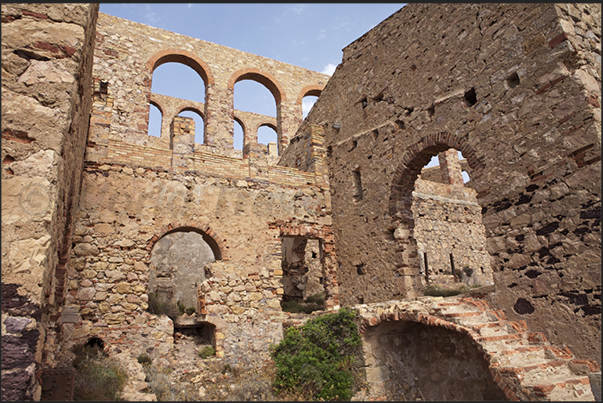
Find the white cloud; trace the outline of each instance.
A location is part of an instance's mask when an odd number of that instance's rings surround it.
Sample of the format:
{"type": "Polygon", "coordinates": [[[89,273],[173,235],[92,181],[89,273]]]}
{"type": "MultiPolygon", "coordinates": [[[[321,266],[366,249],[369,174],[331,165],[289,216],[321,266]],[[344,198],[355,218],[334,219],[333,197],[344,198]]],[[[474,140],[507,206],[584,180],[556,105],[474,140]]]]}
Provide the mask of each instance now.
{"type": "Polygon", "coordinates": [[[323,29],[319,32],[321,33],[317,36],[316,40],[321,40],[325,38],[326,38],[326,30],[323,29]]]}
{"type": "Polygon", "coordinates": [[[147,25],[156,25],[161,19],[153,10],[151,6],[152,5],[147,4],[146,3],[145,8],[146,13],[144,17],[147,25]]]}
{"type": "Polygon", "coordinates": [[[192,8],[193,4],[192,3],[188,3],[187,6],[188,9],[192,8]]]}
{"type": "Polygon", "coordinates": [[[322,74],[325,74],[331,76],[333,75],[335,71],[337,66],[331,63],[328,63],[323,69],[322,74]]]}
{"type": "Polygon", "coordinates": [[[287,9],[285,13],[292,13],[298,15],[299,15],[307,8],[307,4],[295,4],[297,5],[293,5],[287,9]]]}

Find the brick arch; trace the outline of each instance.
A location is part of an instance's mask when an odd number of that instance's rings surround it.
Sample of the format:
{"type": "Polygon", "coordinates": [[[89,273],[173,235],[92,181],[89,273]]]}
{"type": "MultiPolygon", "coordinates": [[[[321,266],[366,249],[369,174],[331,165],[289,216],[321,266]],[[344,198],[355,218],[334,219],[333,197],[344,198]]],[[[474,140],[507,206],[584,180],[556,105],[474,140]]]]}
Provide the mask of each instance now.
{"type": "Polygon", "coordinates": [[[180,113],[188,111],[196,113],[205,121],[205,117],[203,112],[199,109],[195,107],[191,106],[184,106],[180,108],[177,111],[175,116],[178,116],[180,113]]]}
{"type": "Polygon", "coordinates": [[[273,123],[265,122],[267,123],[262,123],[258,126],[258,130],[261,127],[265,126],[270,128],[274,130],[277,134],[278,132],[277,127],[273,123]]]}
{"type": "Polygon", "coordinates": [[[485,299],[485,293],[447,298],[424,305],[425,310],[418,310],[412,305],[399,306],[395,300],[369,312],[361,313],[358,322],[359,333],[364,334],[368,327],[375,327],[382,323],[394,321],[414,322],[429,326],[441,327],[467,336],[480,353],[487,364],[493,380],[509,400],[559,400],[559,392],[565,390],[571,392],[576,396],[582,395],[583,400],[589,400],[590,384],[588,377],[588,372],[600,372],[600,367],[595,360],[577,359],[567,346],[553,346],[542,333],[530,331],[524,321],[510,321],[503,310],[494,310],[485,299]],[[558,367],[565,367],[566,380],[555,379],[551,372],[558,367]],[[575,365],[581,365],[583,369],[576,373],[571,368],[575,365]],[[533,356],[541,353],[544,358],[534,361],[533,356]],[[525,382],[527,377],[535,377],[529,384],[525,382]],[[500,343],[507,344],[508,348],[500,349],[500,343]],[[569,375],[567,371],[571,371],[575,375],[569,375]]]}
{"type": "Polygon", "coordinates": [[[296,103],[298,105],[302,105],[303,98],[306,96],[320,96],[324,88],[324,85],[308,85],[301,90],[298,96],[296,103]]]}
{"type": "Polygon", "coordinates": [[[225,256],[226,240],[214,232],[208,224],[199,225],[199,223],[195,221],[186,221],[188,222],[176,223],[171,223],[161,227],[160,232],[152,237],[147,243],[146,249],[148,253],[148,258],[150,258],[151,251],[155,245],[162,237],[171,233],[182,231],[194,231],[201,234],[212,250],[216,260],[228,260],[228,256],[225,256]]]}
{"type": "Polygon", "coordinates": [[[362,335],[368,327],[375,327],[382,323],[394,321],[420,323],[429,326],[440,327],[467,336],[472,343],[482,355],[482,357],[488,365],[491,374],[494,381],[509,400],[519,400],[516,393],[500,375],[498,370],[490,364],[495,362],[493,355],[480,343],[478,339],[481,335],[472,329],[466,327],[429,314],[421,314],[417,312],[405,312],[396,312],[384,313],[376,317],[362,319],[359,324],[359,330],[362,335]]]}
{"type": "Polygon", "coordinates": [[[204,61],[194,54],[185,50],[175,48],[171,48],[156,53],[147,61],[147,71],[152,74],[155,69],[164,63],[175,62],[184,64],[196,71],[204,81],[206,87],[215,83],[215,80],[210,68],[204,61]]]}
{"type": "Polygon", "coordinates": [[[152,99],[152,100],[149,101],[149,104],[151,104],[158,108],[163,118],[164,112],[163,107],[160,102],[157,101],[152,99]]]}
{"type": "Polygon", "coordinates": [[[485,166],[482,160],[477,156],[475,151],[468,143],[466,139],[446,132],[442,132],[424,136],[421,140],[407,148],[402,155],[400,164],[396,170],[394,176],[392,183],[389,204],[389,213],[393,216],[400,211],[405,211],[409,212],[412,201],[412,192],[414,188],[414,184],[423,167],[428,164],[432,156],[451,148],[461,151],[471,169],[473,170],[474,176],[478,176],[485,166]]]}
{"type": "Polygon", "coordinates": [[[232,75],[228,82],[228,89],[234,90],[234,86],[237,82],[248,79],[255,81],[265,86],[273,95],[276,101],[277,106],[277,110],[280,104],[286,100],[286,96],[284,90],[275,77],[268,73],[255,68],[246,68],[239,70],[232,75]]]}

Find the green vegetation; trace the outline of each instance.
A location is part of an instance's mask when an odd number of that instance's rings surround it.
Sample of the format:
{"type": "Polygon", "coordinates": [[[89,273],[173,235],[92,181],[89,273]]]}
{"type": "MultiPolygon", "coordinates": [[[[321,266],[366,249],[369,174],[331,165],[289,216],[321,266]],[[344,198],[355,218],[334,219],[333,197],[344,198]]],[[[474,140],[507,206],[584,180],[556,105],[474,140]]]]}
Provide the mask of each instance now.
{"type": "Polygon", "coordinates": [[[198,351],[199,356],[203,359],[205,359],[211,356],[214,356],[215,354],[215,349],[211,346],[205,346],[204,348],[198,351]]]}
{"type": "Polygon", "coordinates": [[[284,338],[277,346],[273,348],[271,353],[276,365],[276,372],[273,384],[274,389],[277,395],[304,400],[349,400],[352,396],[355,384],[359,381],[359,372],[355,364],[360,353],[361,345],[361,340],[355,321],[355,312],[342,309],[336,313],[324,315],[309,321],[300,328],[291,327],[287,330],[284,338]]]}
{"type": "Polygon", "coordinates": [[[304,313],[308,314],[314,311],[320,310],[324,310],[325,293],[321,292],[313,295],[307,298],[305,302],[300,302],[293,300],[284,301],[281,305],[283,311],[293,313],[304,313]]]}
{"type": "Polygon", "coordinates": [[[150,365],[152,362],[152,361],[151,357],[144,353],[142,353],[137,357],[137,361],[144,366],[146,365],[150,365]]]}
{"type": "Polygon", "coordinates": [[[126,370],[115,360],[107,357],[99,346],[78,345],[73,350],[76,355],[73,361],[73,365],[77,371],[75,380],[73,400],[113,401],[120,400],[120,395],[126,383],[128,376],[126,370]]]}
{"type": "Polygon", "coordinates": [[[430,286],[424,289],[424,295],[429,296],[441,296],[445,297],[457,295],[467,291],[469,287],[463,286],[453,289],[446,289],[435,286],[430,286]]]}
{"type": "Polygon", "coordinates": [[[195,313],[196,312],[196,308],[194,307],[186,307],[179,301],[177,301],[177,306],[179,311],[181,315],[185,313],[188,315],[191,315],[195,313]]]}
{"type": "Polygon", "coordinates": [[[177,318],[180,315],[178,307],[166,302],[161,302],[157,296],[157,295],[153,293],[148,293],[148,311],[153,314],[162,315],[166,315],[173,320],[177,318]]]}

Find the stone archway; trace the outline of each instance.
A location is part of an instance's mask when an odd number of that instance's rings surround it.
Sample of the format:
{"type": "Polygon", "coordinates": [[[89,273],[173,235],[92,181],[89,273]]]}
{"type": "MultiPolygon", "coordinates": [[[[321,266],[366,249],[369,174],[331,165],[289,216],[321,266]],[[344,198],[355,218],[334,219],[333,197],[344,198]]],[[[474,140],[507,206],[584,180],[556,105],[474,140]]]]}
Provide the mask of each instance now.
{"type": "Polygon", "coordinates": [[[184,313],[191,315],[196,312],[197,302],[197,294],[199,287],[210,273],[210,264],[218,258],[211,246],[205,239],[209,237],[200,231],[192,228],[178,228],[165,234],[154,244],[150,254],[149,297],[150,305],[155,303],[159,306],[166,307],[168,315],[173,316],[184,313]]]}
{"type": "Polygon", "coordinates": [[[415,294],[424,287],[424,275],[420,272],[421,263],[416,239],[414,235],[415,225],[413,214],[413,191],[415,187],[415,183],[423,167],[430,161],[431,157],[448,150],[452,148],[462,152],[473,172],[473,177],[478,178],[485,164],[477,157],[475,152],[464,138],[444,132],[434,134],[425,136],[421,140],[407,148],[402,155],[400,164],[396,170],[392,183],[388,207],[389,213],[393,221],[393,225],[396,229],[393,235],[397,242],[396,259],[396,265],[403,279],[403,283],[408,295],[415,294]]]}
{"type": "Polygon", "coordinates": [[[371,384],[379,384],[389,400],[425,400],[429,401],[468,400],[507,400],[504,393],[493,379],[488,367],[488,363],[468,335],[437,326],[431,326],[421,323],[409,321],[393,321],[381,323],[364,331],[364,344],[370,346],[366,359],[370,365],[367,369],[367,381],[371,384]]]}

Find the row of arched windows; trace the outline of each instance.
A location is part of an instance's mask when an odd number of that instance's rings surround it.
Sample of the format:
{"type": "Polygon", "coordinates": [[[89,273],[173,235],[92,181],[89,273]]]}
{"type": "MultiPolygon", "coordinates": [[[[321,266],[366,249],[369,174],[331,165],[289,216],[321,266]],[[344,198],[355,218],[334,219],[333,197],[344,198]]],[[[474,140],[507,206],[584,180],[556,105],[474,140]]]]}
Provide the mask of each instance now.
{"type": "MultiPolygon", "coordinates": [[[[151,93],[159,94],[200,103],[205,103],[205,89],[206,83],[199,72],[180,61],[168,61],[157,66],[153,71],[151,93]]],[[[255,79],[253,74],[247,74],[252,78],[244,78],[234,84],[234,109],[277,118],[277,100],[267,86],[255,79]]],[[[204,117],[202,112],[193,108],[185,108],[176,115],[194,119],[195,125],[195,144],[204,144],[204,117]]],[[[161,137],[162,123],[162,110],[151,101],[149,120],[148,134],[152,136],[161,137]]],[[[269,124],[260,124],[257,133],[257,141],[262,144],[277,143],[278,139],[276,128],[269,124]]],[[[235,117],[233,124],[234,137],[233,142],[234,149],[242,150],[244,145],[245,129],[243,122],[235,117]]],[[[317,99],[320,91],[310,90],[302,99],[302,109],[304,119],[317,99]]]]}

